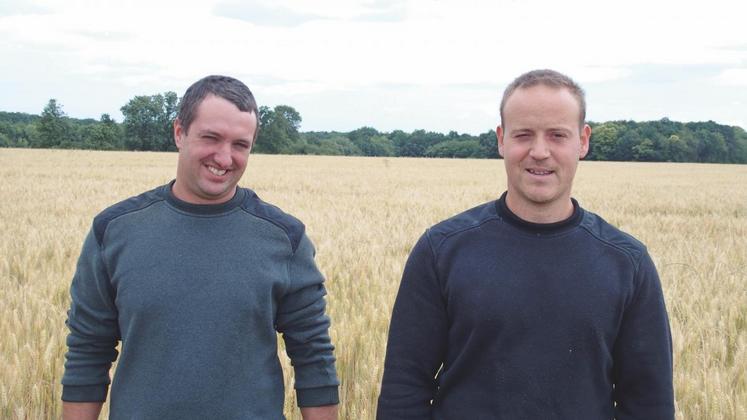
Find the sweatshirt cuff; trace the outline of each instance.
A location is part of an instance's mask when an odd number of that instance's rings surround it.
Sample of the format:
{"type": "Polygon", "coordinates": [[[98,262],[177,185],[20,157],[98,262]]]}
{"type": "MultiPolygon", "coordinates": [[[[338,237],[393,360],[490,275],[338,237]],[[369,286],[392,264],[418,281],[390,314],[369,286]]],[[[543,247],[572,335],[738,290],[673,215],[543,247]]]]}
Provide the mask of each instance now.
{"type": "Polygon", "coordinates": [[[68,402],[104,402],[107,396],[108,388],[107,383],[102,385],[94,385],[78,386],[64,385],[61,400],[68,402]]]}
{"type": "Polygon", "coordinates": [[[335,386],[322,387],[316,388],[300,389],[296,389],[298,405],[300,407],[316,407],[339,404],[338,390],[338,386],[334,385],[335,386]]]}

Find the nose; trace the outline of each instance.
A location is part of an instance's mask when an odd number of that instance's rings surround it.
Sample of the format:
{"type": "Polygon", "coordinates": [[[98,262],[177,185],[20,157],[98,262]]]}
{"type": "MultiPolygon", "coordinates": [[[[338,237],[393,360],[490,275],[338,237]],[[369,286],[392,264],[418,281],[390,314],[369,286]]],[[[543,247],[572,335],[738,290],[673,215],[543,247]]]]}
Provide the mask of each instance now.
{"type": "Polygon", "coordinates": [[[546,140],[542,138],[538,137],[538,138],[534,140],[531,146],[529,153],[532,158],[538,160],[542,160],[548,158],[550,154],[549,146],[546,140]]]}
{"type": "Polygon", "coordinates": [[[227,142],[220,145],[215,151],[213,159],[214,159],[216,164],[220,165],[220,167],[225,169],[230,167],[232,162],[231,152],[231,148],[230,143],[227,142]]]}

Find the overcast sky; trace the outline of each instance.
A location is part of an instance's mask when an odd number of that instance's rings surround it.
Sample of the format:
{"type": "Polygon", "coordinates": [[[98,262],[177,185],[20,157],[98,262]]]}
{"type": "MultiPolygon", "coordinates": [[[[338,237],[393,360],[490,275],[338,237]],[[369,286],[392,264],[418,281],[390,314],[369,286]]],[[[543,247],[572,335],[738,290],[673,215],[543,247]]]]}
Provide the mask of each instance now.
{"type": "Polygon", "coordinates": [[[618,119],[696,121],[711,120],[747,129],[747,2],[730,0],[688,1],[629,0],[616,2],[571,0],[478,1],[474,0],[130,0],[104,1],[0,0],[0,110],[39,114],[50,98],[56,98],[70,117],[95,118],[106,112],[121,122],[120,107],[134,96],[174,91],[180,96],[191,83],[207,74],[226,74],[239,78],[251,88],[260,105],[288,104],[299,111],[303,119],[302,130],[347,131],[368,125],[381,131],[422,129],[444,132],[483,133],[499,124],[498,105],[503,88],[520,73],[537,68],[554,68],[574,77],[587,91],[588,119],[599,122],[618,119]]]}

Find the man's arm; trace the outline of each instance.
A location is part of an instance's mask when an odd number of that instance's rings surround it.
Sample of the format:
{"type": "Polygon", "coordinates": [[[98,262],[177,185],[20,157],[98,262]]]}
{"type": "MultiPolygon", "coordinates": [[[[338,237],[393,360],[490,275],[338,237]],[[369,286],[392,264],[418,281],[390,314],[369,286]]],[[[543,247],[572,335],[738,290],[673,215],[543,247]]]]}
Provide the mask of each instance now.
{"type": "Polygon", "coordinates": [[[382,420],[399,419],[431,419],[431,401],[435,398],[438,387],[435,377],[438,370],[444,361],[448,330],[448,323],[445,303],[437,273],[435,256],[426,231],[414,247],[407,261],[391,318],[382,385],[377,410],[377,418],[382,420]]]}
{"type": "Polygon", "coordinates": [[[94,420],[98,419],[103,403],[99,402],[85,402],[79,403],[67,402],[63,402],[63,420],[94,420]]]}
{"type": "Polygon", "coordinates": [[[333,406],[339,403],[338,388],[339,382],[336,376],[334,350],[328,331],[330,324],[329,318],[325,313],[326,304],[324,298],[326,291],[323,285],[324,278],[317,268],[314,259],[314,249],[309,239],[303,234],[290,261],[289,268],[289,287],[278,303],[276,326],[278,332],[282,333],[288,355],[294,368],[298,406],[302,408],[318,408],[309,412],[323,411],[318,407],[333,406]]]}
{"type": "Polygon", "coordinates": [[[313,407],[309,407],[301,408],[301,412],[303,420],[337,420],[338,416],[338,405],[327,405],[329,406],[313,407]]]}
{"type": "Polygon", "coordinates": [[[671,334],[663,295],[657,271],[648,254],[644,252],[636,274],[634,294],[625,310],[613,353],[613,371],[615,387],[613,393],[615,404],[615,419],[621,420],[649,418],[653,419],[674,420],[673,372],[671,334]]]}
{"type": "Polygon", "coordinates": [[[84,243],[70,290],[71,304],[66,323],[70,331],[67,340],[68,351],[66,355],[65,370],[62,380],[63,387],[62,396],[63,401],[75,403],[102,403],[106,398],[110,381],[109,371],[118,354],[116,347],[119,338],[118,315],[107,271],[101,255],[101,248],[92,229],[84,243]]]}

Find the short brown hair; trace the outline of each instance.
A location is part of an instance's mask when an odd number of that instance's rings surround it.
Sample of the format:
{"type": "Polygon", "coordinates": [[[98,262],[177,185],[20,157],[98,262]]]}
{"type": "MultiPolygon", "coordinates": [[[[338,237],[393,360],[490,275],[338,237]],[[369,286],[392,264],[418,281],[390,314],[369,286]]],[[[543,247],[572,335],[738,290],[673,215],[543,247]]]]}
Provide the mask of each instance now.
{"type": "Polygon", "coordinates": [[[543,85],[556,88],[566,88],[578,100],[580,113],[579,124],[579,128],[584,127],[586,110],[585,94],[582,88],[573,80],[569,77],[556,71],[548,69],[543,69],[539,70],[535,70],[525,73],[518,77],[510,84],[505,89],[500,106],[501,125],[503,126],[504,122],[504,108],[509,97],[518,89],[527,88],[539,85],[543,85]]]}
{"type": "Polygon", "coordinates": [[[186,133],[195,117],[199,104],[209,95],[214,95],[224,99],[234,104],[240,111],[252,113],[257,117],[257,128],[255,132],[254,139],[256,139],[259,129],[259,115],[257,105],[253,95],[249,88],[242,82],[232,77],[217,75],[212,75],[203,78],[191,85],[181,99],[177,117],[182,127],[186,133]]]}

